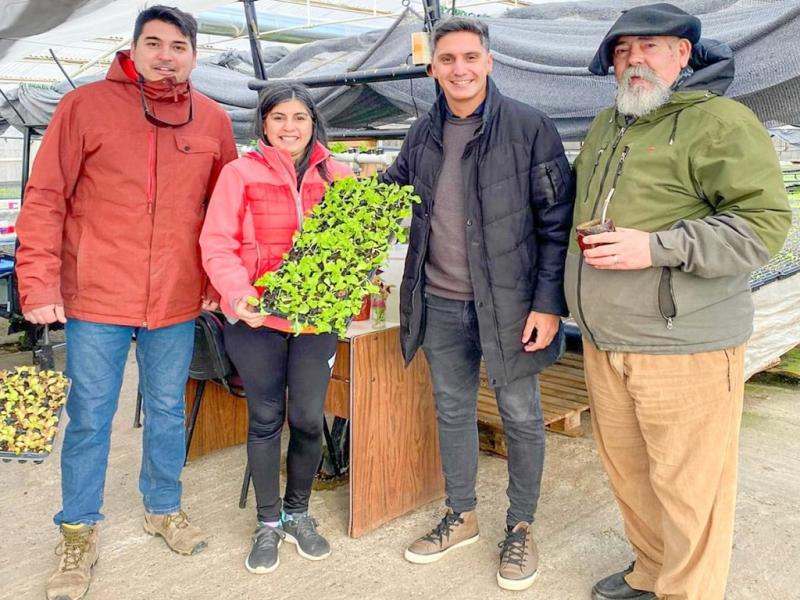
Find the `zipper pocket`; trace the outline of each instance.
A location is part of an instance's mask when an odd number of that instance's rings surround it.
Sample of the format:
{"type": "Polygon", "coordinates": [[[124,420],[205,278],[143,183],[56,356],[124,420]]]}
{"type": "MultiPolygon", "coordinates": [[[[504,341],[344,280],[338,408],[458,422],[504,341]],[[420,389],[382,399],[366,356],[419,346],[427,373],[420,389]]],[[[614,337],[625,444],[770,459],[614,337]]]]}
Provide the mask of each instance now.
{"type": "Polygon", "coordinates": [[[602,196],[602,191],[606,181],[610,167],[612,158],[624,134],[627,130],[627,127],[622,127],[617,133],[611,145],[610,153],[611,153],[606,163],[603,175],[598,189],[596,198],[591,213],[590,219],[594,219],[595,215],[600,199],[602,196]]]}
{"type": "Polygon", "coordinates": [[[582,297],[582,281],[583,271],[585,264],[582,252],[579,259],[577,278],[577,300],[579,317],[593,345],[596,345],[596,341],[593,333],[586,320],[583,308],[582,297]]]}
{"type": "Polygon", "coordinates": [[[670,268],[666,267],[662,267],[661,275],[658,288],[658,302],[659,310],[666,323],[666,327],[669,331],[673,329],[673,320],[677,314],[677,310],[672,281],[672,272],[670,268]]]}
{"type": "Polygon", "coordinates": [[[607,146],[607,145],[599,150],[595,161],[593,167],[591,174],[586,186],[586,193],[583,202],[584,205],[588,202],[589,192],[590,188],[603,154],[607,146]]]}
{"type": "Polygon", "coordinates": [[[553,170],[551,166],[547,165],[545,168],[546,173],[552,192],[552,201],[547,203],[552,206],[556,203],[558,197],[557,190],[553,176],[552,172],[553,170]]]}
{"type": "Polygon", "coordinates": [[[152,128],[148,130],[148,161],[147,184],[147,213],[152,215],[154,211],[155,198],[156,192],[156,154],[155,133],[152,128]]]}
{"type": "MultiPolygon", "coordinates": [[[[624,169],[624,163],[630,151],[630,146],[625,146],[622,153],[615,172],[609,192],[603,204],[603,208],[600,219],[605,220],[607,216],[607,210],[616,191],[618,181],[622,174],[624,169]]],[[[594,215],[592,215],[593,219],[594,215]]]]}

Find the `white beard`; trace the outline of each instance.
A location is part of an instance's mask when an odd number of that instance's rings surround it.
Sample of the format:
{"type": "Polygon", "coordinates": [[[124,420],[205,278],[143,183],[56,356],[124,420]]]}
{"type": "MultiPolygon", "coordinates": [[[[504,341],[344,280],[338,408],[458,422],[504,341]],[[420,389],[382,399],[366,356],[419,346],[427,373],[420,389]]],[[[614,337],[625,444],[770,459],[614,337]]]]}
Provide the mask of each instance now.
{"type": "Polygon", "coordinates": [[[644,66],[636,66],[625,69],[617,91],[616,100],[616,106],[620,113],[635,117],[640,117],[650,113],[666,103],[671,95],[671,88],[662,81],[654,71],[644,66]],[[642,86],[631,86],[631,79],[634,75],[640,77],[651,84],[650,90],[642,86]]]}

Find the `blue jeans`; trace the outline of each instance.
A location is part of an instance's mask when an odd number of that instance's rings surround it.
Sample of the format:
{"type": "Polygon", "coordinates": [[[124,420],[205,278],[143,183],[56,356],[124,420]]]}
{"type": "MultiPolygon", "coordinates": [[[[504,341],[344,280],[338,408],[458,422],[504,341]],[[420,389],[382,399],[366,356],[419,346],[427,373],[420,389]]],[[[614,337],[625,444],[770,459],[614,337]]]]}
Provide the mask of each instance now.
{"type": "MultiPolygon", "coordinates": [[[[439,440],[448,506],[455,512],[472,511],[478,503],[475,492],[478,461],[477,398],[482,352],[474,303],[447,299],[426,294],[426,322],[423,346],[430,368],[436,404],[439,440]]],[[[507,443],[509,482],[507,492],[510,504],[506,517],[507,525],[512,527],[521,521],[533,522],[540,492],[545,446],[543,417],[537,375],[533,374],[494,389],[507,443]]]]}
{"type": "Polygon", "coordinates": [[[61,460],[62,488],[62,509],[54,518],[55,524],[70,523],[93,524],[103,519],[102,507],[113,417],[117,409],[124,369],[133,333],[137,334],[136,356],[139,369],[139,384],[143,397],[144,424],[143,431],[143,451],[139,485],[147,512],[163,514],[179,511],[182,490],[180,476],[185,457],[184,390],[193,351],[194,320],[154,330],[69,319],[66,325],[66,373],[73,381],[66,407],[70,419],[65,432],[61,460]]]}

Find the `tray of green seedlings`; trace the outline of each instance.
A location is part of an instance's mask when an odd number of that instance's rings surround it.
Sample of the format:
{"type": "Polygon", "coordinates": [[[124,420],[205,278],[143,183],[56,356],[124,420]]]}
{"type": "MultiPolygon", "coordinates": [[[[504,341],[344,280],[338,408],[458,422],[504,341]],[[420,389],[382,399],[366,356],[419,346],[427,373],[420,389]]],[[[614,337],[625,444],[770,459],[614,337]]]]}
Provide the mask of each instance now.
{"type": "Polygon", "coordinates": [[[371,283],[371,278],[384,261],[392,244],[405,241],[406,233],[401,222],[411,216],[413,204],[421,201],[410,186],[380,183],[375,177],[359,180],[349,177],[334,182],[327,190],[323,199],[304,220],[302,230],[295,234],[292,247],[276,271],[265,273],[254,285],[265,288],[259,303],[261,312],[281,316],[292,322],[295,333],[310,325],[319,333],[335,332],[342,337],[351,319],[360,311],[365,294],[378,292],[378,287],[371,283]]]}
{"type": "Polygon", "coordinates": [[[774,281],[792,276],[800,276],[800,187],[796,188],[787,187],[792,214],[792,225],[782,248],[767,264],[751,273],[750,281],[751,291],[755,291],[774,281]]]}
{"type": "Polygon", "coordinates": [[[69,392],[70,380],[61,372],[49,370],[40,370],[31,366],[19,366],[12,370],[6,371],[0,370],[0,457],[4,462],[17,461],[21,462],[32,461],[38,464],[50,455],[59,426],[62,412],[69,392]]]}
{"type": "Polygon", "coordinates": [[[784,183],[790,194],[794,192],[800,192],[800,167],[785,168],[783,172],[784,183]]]}

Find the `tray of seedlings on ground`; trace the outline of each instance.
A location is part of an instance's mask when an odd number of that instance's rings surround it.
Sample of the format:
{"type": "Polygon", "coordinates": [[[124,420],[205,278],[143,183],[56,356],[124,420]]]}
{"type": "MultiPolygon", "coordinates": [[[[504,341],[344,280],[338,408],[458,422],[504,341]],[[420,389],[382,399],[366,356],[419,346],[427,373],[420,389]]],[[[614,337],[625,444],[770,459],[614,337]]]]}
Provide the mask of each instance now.
{"type": "Polygon", "coordinates": [[[320,333],[336,332],[343,337],[351,318],[360,312],[364,295],[379,291],[369,280],[385,259],[393,242],[405,242],[406,233],[401,222],[411,215],[412,204],[421,202],[410,186],[379,183],[375,177],[359,180],[349,177],[334,182],[327,190],[323,199],[304,220],[302,230],[295,234],[292,247],[277,270],[263,275],[254,285],[265,288],[259,303],[262,312],[281,316],[292,322],[296,333],[310,326],[320,333]]]}
{"type": "MultiPolygon", "coordinates": [[[[754,291],[776,280],[785,278],[800,273],[800,186],[792,187],[787,185],[787,189],[792,213],[792,225],[782,248],[767,264],[752,272],[750,279],[751,290],[754,291]]],[[[800,171],[798,171],[798,181],[800,184],[800,171]]]]}
{"type": "Polygon", "coordinates": [[[14,370],[0,371],[0,459],[6,462],[13,460],[24,462],[30,460],[38,463],[42,461],[51,453],[62,412],[68,394],[70,382],[61,372],[50,370],[41,370],[31,366],[18,366],[14,370]]]}

